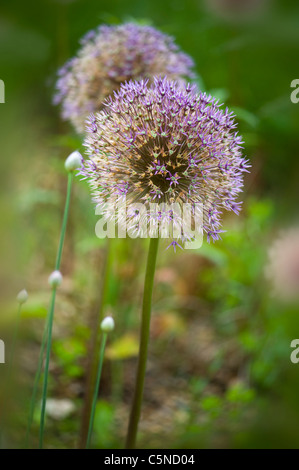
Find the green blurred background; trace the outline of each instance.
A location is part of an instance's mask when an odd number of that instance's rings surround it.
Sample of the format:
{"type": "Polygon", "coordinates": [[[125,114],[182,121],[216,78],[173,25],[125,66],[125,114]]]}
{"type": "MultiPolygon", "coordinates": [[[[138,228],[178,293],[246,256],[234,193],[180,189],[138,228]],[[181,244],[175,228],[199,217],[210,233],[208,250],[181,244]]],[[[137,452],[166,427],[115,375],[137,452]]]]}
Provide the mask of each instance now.
{"type": "MultiPolygon", "coordinates": [[[[80,37],[101,23],[140,22],[150,24],[175,37],[180,47],[194,58],[200,88],[218,97],[236,113],[247,154],[252,163],[252,171],[245,181],[244,209],[240,217],[225,217],[223,241],[211,246],[205,243],[199,251],[171,253],[161,246],[155,292],[151,342],[143,418],[140,429],[140,447],[226,447],[298,447],[299,389],[299,366],[290,362],[290,341],[299,337],[298,306],[281,305],[271,298],[263,273],[268,247],[281,228],[297,221],[299,170],[298,148],[299,104],[290,103],[291,81],[298,77],[299,38],[299,6],[297,1],[259,0],[150,0],[140,1],[126,0],[40,0],[13,1],[1,5],[0,28],[0,77],[5,83],[5,104],[0,104],[1,260],[0,274],[3,309],[0,336],[8,344],[15,316],[12,298],[24,285],[30,292],[30,298],[24,309],[21,327],[15,397],[10,404],[10,417],[6,432],[6,446],[22,446],[33,377],[36,368],[40,339],[49,296],[47,278],[54,263],[66,185],[63,162],[70,152],[81,147],[81,142],[67,123],[62,122],[52,100],[57,68],[76,52],[80,37]]],[[[96,219],[87,186],[77,178],[62,267],[65,281],[58,299],[54,340],[50,396],[58,400],[68,399],[74,410],[64,417],[48,416],[47,447],[72,447],[76,445],[82,404],[91,317],[97,308],[98,290],[105,246],[94,234],[96,219]]],[[[114,314],[117,327],[108,350],[96,420],[95,447],[122,447],[131,396],[136,359],[140,304],[146,247],[145,241],[115,240],[113,248],[111,277],[104,312],[114,314]]]]}

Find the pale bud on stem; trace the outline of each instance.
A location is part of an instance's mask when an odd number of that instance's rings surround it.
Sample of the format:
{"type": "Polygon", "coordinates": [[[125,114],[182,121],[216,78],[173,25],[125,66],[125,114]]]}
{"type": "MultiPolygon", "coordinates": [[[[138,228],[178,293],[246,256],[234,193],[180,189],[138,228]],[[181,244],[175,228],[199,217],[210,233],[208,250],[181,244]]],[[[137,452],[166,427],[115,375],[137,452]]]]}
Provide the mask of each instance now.
{"type": "Polygon", "coordinates": [[[63,278],[61,272],[57,270],[56,270],[52,272],[48,279],[48,281],[50,285],[52,288],[60,286],[62,282],[63,278]]]}
{"type": "Polygon", "coordinates": [[[27,301],[28,297],[28,291],[27,293],[26,289],[24,289],[20,291],[17,296],[17,302],[21,305],[25,303],[27,301]]]}
{"type": "Polygon", "coordinates": [[[101,323],[100,327],[101,327],[102,332],[107,333],[108,333],[114,330],[115,324],[113,318],[110,316],[106,316],[101,323]]]}
{"type": "Polygon", "coordinates": [[[74,151],[69,155],[65,161],[65,168],[67,172],[71,172],[74,171],[80,167],[82,162],[83,158],[79,151],[74,151]]]}

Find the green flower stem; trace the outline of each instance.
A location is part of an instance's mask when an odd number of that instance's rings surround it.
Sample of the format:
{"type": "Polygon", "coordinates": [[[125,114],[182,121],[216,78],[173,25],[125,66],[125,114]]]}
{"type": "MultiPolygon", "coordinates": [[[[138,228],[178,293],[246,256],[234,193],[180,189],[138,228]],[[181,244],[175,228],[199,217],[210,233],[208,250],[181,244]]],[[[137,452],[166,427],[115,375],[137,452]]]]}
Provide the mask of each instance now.
{"type": "MultiPolygon", "coordinates": [[[[26,448],[29,442],[29,437],[31,430],[37,394],[38,386],[41,377],[44,354],[45,349],[47,340],[47,337],[49,341],[49,337],[50,325],[52,330],[51,322],[53,322],[56,291],[55,294],[53,288],[51,302],[45,325],[42,341],[39,358],[37,370],[35,378],[32,396],[30,406],[29,416],[28,420],[26,436],[26,448]],[[54,299],[52,319],[51,318],[51,310],[53,301],[54,299]]],[[[73,172],[68,172],[68,179],[66,199],[61,230],[55,266],[55,270],[60,270],[61,259],[65,236],[68,217],[70,204],[72,184],[73,180],[73,172]]],[[[46,386],[48,378],[44,377],[46,378],[46,386]]],[[[47,386],[46,389],[47,392],[47,386]]],[[[42,432],[43,435],[43,429],[42,432]]]]}
{"type": "Polygon", "coordinates": [[[138,362],[135,388],[131,410],[126,443],[126,448],[131,449],[135,448],[138,425],[140,417],[143,397],[143,393],[146,369],[147,358],[150,329],[151,312],[152,296],[156,263],[159,242],[159,238],[151,238],[149,247],[146,270],[144,289],[143,298],[142,317],[140,335],[140,341],[138,362]]]}
{"type": "Polygon", "coordinates": [[[48,331],[47,340],[46,355],[44,375],[42,397],[41,416],[40,421],[39,444],[39,448],[42,449],[43,447],[44,428],[45,420],[46,401],[47,395],[48,378],[49,372],[49,366],[51,349],[52,337],[52,330],[54,314],[56,293],[57,287],[52,287],[52,295],[49,314],[48,323],[48,331]]]}
{"type": "Polygon", "coordinates": [[[95,414],[98,395],[101,376],[102,369],[105,350],[105,348],[107,337],[107,333],[104,332],[102,338],[98,367],[98,370],[96,380],[96,385],[94,389],[93,401],[92,406],[89,424],[88,434],[87,438],[86,447],[87,450],[89,448],[93,429],[94,419],[95,414]]]}
{"type": "Polygon", "coordinates": [[[61,232],[58,249],[56,260],[55,270],[59,270],[60,269],[61,259],[64,242],[69,211],[69,209],[71,196],[71,192],[73,179],[73,172],[69,172],[68,175],[68,181],[66,199],[64,212],[62,224],[61,232]]]}

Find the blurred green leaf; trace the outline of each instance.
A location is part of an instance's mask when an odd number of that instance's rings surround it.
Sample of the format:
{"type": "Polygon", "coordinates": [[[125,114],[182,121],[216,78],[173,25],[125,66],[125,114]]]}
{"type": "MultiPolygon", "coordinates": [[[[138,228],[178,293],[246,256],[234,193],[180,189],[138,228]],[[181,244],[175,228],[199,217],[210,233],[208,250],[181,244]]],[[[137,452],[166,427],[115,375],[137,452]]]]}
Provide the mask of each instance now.
{"type": "Polygon", "coordinates": [[[241,120],[243,121],[250,126],[254,128],[258,127],[260,121],[257,115],[243,108],[233,106],[230,108],[236,115],[237,121],[241,120]]]}
{"type": "Polygon", "coordinates": [[[106,358],[113,360],[122,360],[137,356],[138,355],[139,345],[138,337],[130,333],[128,333],[113,342],[107,347],[106,352],[106,358]]]}
{"type": "Polygon", "coordinates": [[[226,398],[229,402],[238,404],[239,403],[250,403],[255,397],[255,392],[252,388],[247,388],[244,384],[240,383],[231,386],[226,393],[226,398]]]}

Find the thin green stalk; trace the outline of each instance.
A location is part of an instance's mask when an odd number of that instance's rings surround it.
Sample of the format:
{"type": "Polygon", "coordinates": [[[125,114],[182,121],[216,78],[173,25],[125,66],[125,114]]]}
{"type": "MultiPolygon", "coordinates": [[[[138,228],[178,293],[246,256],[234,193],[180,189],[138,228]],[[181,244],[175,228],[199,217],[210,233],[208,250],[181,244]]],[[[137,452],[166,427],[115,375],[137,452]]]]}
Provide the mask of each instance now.
{"type": "Polygon", "coordinates": [[[94,389],[93,401],[92,406],[89,424],[88,434],[87,438],[86,447],[87,450],[89,448],[93,429],[94,419],[97,401],[102,369],[104,356],[105,348],[107,337],[107,333],[104,332],[102,338],[99,359],[98,369],[96,381],[96,385],[94,389]]]}
{"type": "Polygon", "coordinates": [[[68,217],[70,203],[73,178],[73,172],[69,172],[68,175],[68,181],[66,199],[64,212],[61,231],[58,249],[56,260],[55,270],[59,270],[60,269],[61,259],[64,242],[65,236],[68,217]]]}
{"type": "Polygon", "coordinates": [[[135,448],[138,425],[140,417],[143,397],[143,393],[146,369],[150,328],[151,312],[152,296],[156,263],[159,242],[159,238],[151,238],[150,241],[147,262],[145,280],[143,297],[142,316],[140,335],[140,341],[138,362],[135,387],[128,428],[126,443],[126,448],[131,449],[135,448]]]}
{"type": "MultiPolygon", "coordinates": [[[[53,288],[51,302],[49,312],[47,316],[46,322],[43,335],[39,358],[37,370],[35,378],[32,396],[30,406],[29,416],[28,420],[26,436],[26,448],[28,445],[29,437],[31,430],[38,388],[39,383],[42,371],[42,367],[43,363],[44,353],[47,341],[47,336],[49,342],[49,337],[50,325],[52,331],[52,325],[54,313],[55,301],[54,289],[53,288]],[[52,319],[51,318],[51,312],[53,300],[54,296],[54,301],[52,319]]],[[[68,179],[66,199],[63,217],[61,230],[55,266],[55,270],[60,270],[61,259],[65,236],[67,223],[70,204],[72,184],[73,180],[73,173],[71,170],[68,174],[68,179]]],[[[48,379],[46,377],[46,385],[48,379]]]]}
{"type": "Polygon", "coordinates": [[[52,289],[52,295],[49,314],[47,342],[46,356],[43,385],[42,398],[41,414],[40,423],[39,444],[39,448],[42,449],[43,447],[44,428],[45,418],[46,403],[47,393],[48,380],[49,370],[49,366],[51,349],[52,337],[52,330],[54,314],[56,293],[57,288],[55,285],[52,289]]]}

